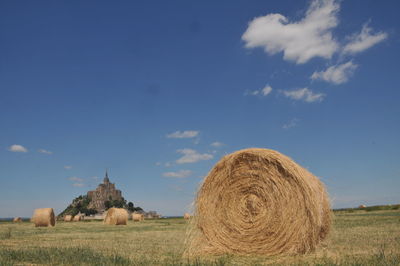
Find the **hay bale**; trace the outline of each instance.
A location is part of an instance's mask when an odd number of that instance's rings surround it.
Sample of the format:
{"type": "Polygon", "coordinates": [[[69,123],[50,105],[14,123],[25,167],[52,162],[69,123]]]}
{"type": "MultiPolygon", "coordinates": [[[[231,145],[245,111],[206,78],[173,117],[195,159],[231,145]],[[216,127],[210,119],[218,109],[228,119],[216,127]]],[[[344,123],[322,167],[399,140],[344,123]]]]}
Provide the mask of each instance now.
{"type": "Polygon", "coordinates": [[[144,219],[144,215],[140,213],[132,213],[132,220],[135,221],[143,221],[144,219]]]}
{"type": "Polygon", "coordinates": [[[22,222],[22,221],[21,217],[15,217],[13,220],[14,223],[18,222],[22,222]]]}
{"type": "Polygon", "coordinates": [[[366,208],[366,205],[360,205],[359,208],[362,209],[366,208]]]}
{"type": "Polygon", "coordinates": [[[73,218],[73,216],[71,215],[68,215],[64,216],[64,221],[67,222],[71,222],[73,218]]]}
{"type": "Polygon", "coordinates": [[[186,241],[187,247],[184,255],[191,256],[206,254],[219,254],[223,253],[272,255],[279,254],[302,254],[313,250],[327,236],[331,222],[331,215],[329,199],[323,184],[313,175],[286,156],[272,150],[253,148],[238,151],[222,158],[209,173],[198,192],[195,203],[195,211],[186,241]]]}
{"type": "Polygon", "coordinates": [[[52,208],[40,208],[42,209],[37,209],[35,210],[31,220],[35,225],[35,227],[40,227],[55,226],[55,219],[54,212],[52,208]]]}
{"type": "Polygon", "coordinates": [[[83,216],[81,215],[76,215],[74,216],[72,221],[75,222],[82,221],[83,220],[83,216]]]}
{"type": "Polygon", "coordinates": [[[105,218],[104,217],[104,222],[105,224],[114,225],[126,225],[127,223],[128,217],[128,213],[125,209],[121,208],[110,208],[107,212],[107,214],[105,218]]]}
{"type": "Polygon", "coordinates": [[[189,213],[185,213],[183,217],[185,220],[189,220],[191,216],[189,213]]]}

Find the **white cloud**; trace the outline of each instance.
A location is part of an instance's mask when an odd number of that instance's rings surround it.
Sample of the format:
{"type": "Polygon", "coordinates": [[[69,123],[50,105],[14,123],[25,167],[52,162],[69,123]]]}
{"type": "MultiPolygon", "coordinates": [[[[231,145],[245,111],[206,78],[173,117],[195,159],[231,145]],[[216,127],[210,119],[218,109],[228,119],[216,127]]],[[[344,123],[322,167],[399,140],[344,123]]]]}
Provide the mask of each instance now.
{"type": "Polygon", "coordinates": [[[282,126],[283,129],[289,129],[297,126],[299,121],[299,119],[295,118],[291,120],[287,123],[282,126]]]}
{"type": "Polygon", "coordinates": [[[64,169],[68,169],[66,170],[72,169],[72,166],[70,166],[66,165],[65,167],[64,165],[64,169]]]}
{"type": "Polygon", "coordinates": [[[91,178],[95,180],[98,180],[100,178],[97,176],[92,176],[91,178]]]}
{"type": "Polygon", "coordinates": [[[364,24],[360,33],[358,33],[354,34],[349,37],[348,36],[349,42],[344,46],[343,50],[343,54],[355,54],[363,51],[373,46],[386,39],[388,35],[386,34],[388,33],[382,32],[372,33],[372,28],[368,27],[368,23],[367,23],[365,24],[364,24]]]}
{"type": "Polygon", "coordinates": [[[171,167],[172,165],[172,163],[171,162],[167,162],[163,165],[166,167],[171,167]]]}
{"type": "Polygon", "coordinates": [[[163,176],[166,177],[183,178],[186,178],[190,176],[192,173],[192,171],[188,170],[179,170],[181,171],[173,172],[169,172],[163,173],[163,176]]]}
{"type": "Polygon", "coordinates": [[[220,147],[224,145],[225,144],[217,141],[210,144],[210,145],[214,147],[220,147]]]}
{"type": "Polygon", "coordinates": [[[184,155],[175,162],[179,164],[190,163],[194,163],[203,160],[209,160],[213,158],[213,155],[211,154],[206,154],[208,153],[201,154],[196,151],[192,149],[181,149],[176,152],[183,154],[184,155]]]}
{"type": "Polygon", "coordinates": [[[52,154],[53,152],[43,149],[39,149],[38,152],[41,153],[48,154],[52,154]]]}
{"type": "Polygon", "coordinates": [[[22,145],[14,144],[15,145],[11,145],[8,150],[12,152],[28,152],[28,150],[24,147],[22,145]]]}
{"type": "Polygon", "coordinates": [[[82,183],[73,183],[73,186],[76,187],[81,187],[86,186],[82,183]]]}
{"type": "Polygon", "coordinates": [[[187,131],[178,131],[171,133],[166,136],[168,138],[179,138],[177,139],[186,138],[192,138],[198,136],[199,132],[200,131],[189,130],[187,131]]]}
{"type": "Polygon", "coordinates": [[[339,3],[334,0],[315,0],[311,2],[304,18],[296,22],[289,22],[288,18],[280,14],[267,14],[269,15],[254,18],[250,23],[242,38],[245,42],[245,47],[248,48],[262,47],[267,53],[271,55],[282,52],[285,60],[295,61],[298,64],[305,63],[314,57],[330,58],[338,50],[339,46],[333,37],[331,30],[338,25],[337,13],[340,7],[339,3]]]}
{"type": "Polygon", "coordinates": [[[246,91],[244,95],[247,96],[245,95],[258,96],[256,95],[266,96],[271,93],[272,89],[272,87],[268,85],[265,86],[265,87],[259,90],[250,91],[246,91]]]}
{"type": "Polygon", "coordinates": [[[68,178],[69,180],[79,182],[83,182],[84,180],[82,178],[74,177],[76,176],[68,178]]]}
{"type": "Polygon", "coordinates": [[[285,96],[294,100],[300,100],[311,103],[312,102],[319,102],[323,100],[325,96],[325,94],[321,93],[315,93],[307,88],[302,88],[300,89],[288,91],[281,91],[285,96]]]}
{"type": "Polygon", "coordinates": [[[350,61],[339,65],[335,65],[328,68],[324,71],[318,72],[314,72],[311,77],[312,80],[321,79],[319,80],[324,80],[324,81],[336,84],[341,84],[347,82],[350,76],[352,76],[355,70],[357,69],[358,65],[353,63],[354,62],[350,61]]]}

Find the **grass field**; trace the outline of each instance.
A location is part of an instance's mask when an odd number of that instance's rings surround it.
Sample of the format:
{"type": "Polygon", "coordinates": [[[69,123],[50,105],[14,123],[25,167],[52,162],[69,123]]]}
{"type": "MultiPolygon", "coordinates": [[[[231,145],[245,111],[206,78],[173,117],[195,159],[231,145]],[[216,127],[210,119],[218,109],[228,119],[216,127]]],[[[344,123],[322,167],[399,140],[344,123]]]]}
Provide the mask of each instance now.
{"type": "Polygon", "coordinates": [[[104,225],[98,221],[72,223],[58,222],[54,228],[36,228],[29,222],[14,224],[10,222],[0,222],[0,265],[133,265],[262,265],[266,264],[285,265],[400,265],[400,210],[390,210],[370,211],[358,210],[350,212],[343,211],[335,212],[333,228],[328,239],[312,254],[293,256],[235,256],[231,255],[219,256],[209,256],[200,258],[186,259],[182,258],[187,222],[182,219],[170,219],[148,220],[141,222],[129,222],[128,226],[114,226],[104,225]]]}

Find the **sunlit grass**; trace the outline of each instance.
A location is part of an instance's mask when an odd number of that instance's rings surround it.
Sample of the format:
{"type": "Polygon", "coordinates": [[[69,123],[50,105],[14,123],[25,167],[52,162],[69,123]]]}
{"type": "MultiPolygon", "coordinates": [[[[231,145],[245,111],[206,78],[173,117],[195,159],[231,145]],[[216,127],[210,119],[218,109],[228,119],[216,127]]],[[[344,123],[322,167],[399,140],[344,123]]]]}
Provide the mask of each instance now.
{"type": "Polygon", "coordinates": [[[182,258],[187,222],[182,219],[171,219],[149,220],[142,222],[129,222],[127,226],[110,226],[98,221],[70,223],[58,222],[54,228],[35,228],[30,222],[24,222],[17,224],[1,222],[0,227],[0,265],[25,265],[29,264],[50,265],[258,265],[269,264],[288,265],[396,265],[400,265],[400,210],[385,210],[383,211],[367,211],[340,212],[335,214],[333,228],[328,240],[321,245],[314,253],[296,256],[234,256],[230,255],[220,256],[208,256],[190,259],[182,258]]]}

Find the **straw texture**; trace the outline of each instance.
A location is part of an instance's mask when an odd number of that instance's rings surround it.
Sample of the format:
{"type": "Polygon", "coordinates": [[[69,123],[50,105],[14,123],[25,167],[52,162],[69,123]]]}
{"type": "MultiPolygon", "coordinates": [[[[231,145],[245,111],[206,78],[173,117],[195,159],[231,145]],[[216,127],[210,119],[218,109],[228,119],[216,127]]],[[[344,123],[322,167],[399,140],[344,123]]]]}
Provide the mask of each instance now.
{"type": "Polygon", "coordinates": [[[35,210],[31,220],[35,225],[35,227],[40,227],[55,226],[55,219],[54,212],[52,208],[40,208],[42,209],[37,209],[35,210]]]}
{"type": "Polygon", "coordinates": [[[189,220],[191,217],[192,216],[188,213],[185,213],[183,217],[184,217],[185,220],[189,220]]]}
{"type": "Polygon", "coordinates": [[[144,215],[140,213],[132,213],[132,220],[135,221],[143,221],[144,219],[144,215]]]}
{"type": "Polygon", "coordinates": [[[331,221],[329,200],[323,184],[313,175],[286,156],[272,150],[253,148],[238,151],[222,158],[213,168],[205,179],[198,192],[195,204],[195,212],[189,228],[185,255],[189,256],[207,254],[218,254],[222,253],[274,255],[279,254],[300,254],[310,252],[326,237],[330,227],[331,221]]]}
{"type": "Polygon", "coordinates": [[[110,208],[107,212],[107,214],[105,218],[104,217],[104,222],[105,224],[114,225],[126,225],[127,223],[128,217],[128,213],[125,209],[121,208],[110,208]]]}
{"type": "Polygon", "coordinates": [[[64,221],[67,222],[71,222],[73,218],[73,216],[71,215],[67,215],[64,217],[64,221]]]}

